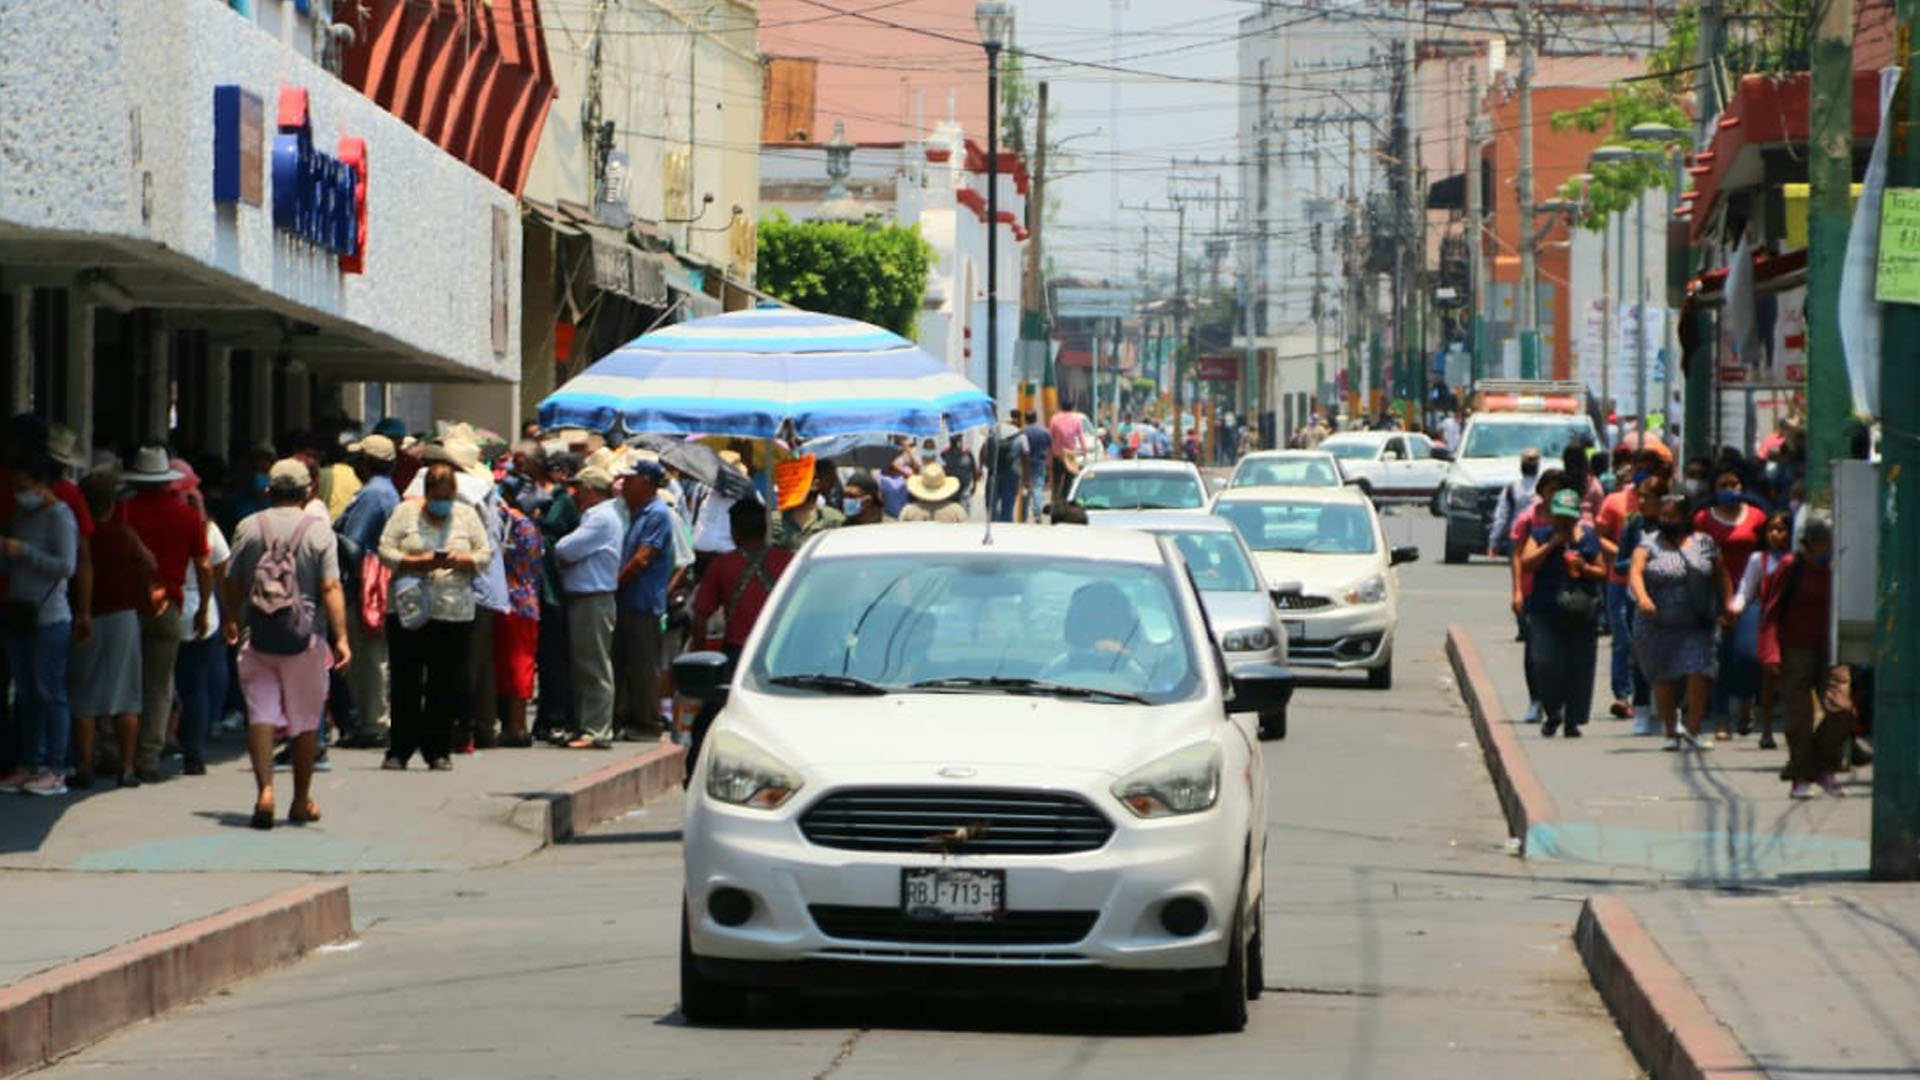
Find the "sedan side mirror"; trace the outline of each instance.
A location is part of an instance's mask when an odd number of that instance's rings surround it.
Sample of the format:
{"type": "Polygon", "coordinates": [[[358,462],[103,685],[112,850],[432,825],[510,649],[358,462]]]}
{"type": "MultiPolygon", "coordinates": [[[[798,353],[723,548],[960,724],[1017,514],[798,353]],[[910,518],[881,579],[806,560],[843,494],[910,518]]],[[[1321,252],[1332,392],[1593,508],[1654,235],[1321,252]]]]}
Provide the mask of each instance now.
{"type": "Polygon", "coordinates": [[[724,698],[729,688],[732,663],[726,653],[715,651],[699,651],[683,654],[674,660],[672,667],[676,692],[691,699],[707,703],[724,698]]]}
{"type": "Polygon", "coordinates": [[[1393,548],[1390,555],[1390,565],[1394,566],[1417,561],[1420,556],[1420,549],[1416,546],[1403,546],[1393,548]]]}
{"type": "Polygon", "coordinates": [[[1432,459],[1449,462],[1454,461],[1454,454],[1450,449],[1436,445],[1432,447],[1430,455],[1432,459]]]}
{"type": "Polygon", "coordinates": [[[1254,662],[1233,667],[1230,672],[1230,683],[1233,697],[1229,705],[1229,712],[1277,712],[1285,709],[1290,701],[1294,687],[1294,677],[1289,669],[1273,663],[1254,662]]]}

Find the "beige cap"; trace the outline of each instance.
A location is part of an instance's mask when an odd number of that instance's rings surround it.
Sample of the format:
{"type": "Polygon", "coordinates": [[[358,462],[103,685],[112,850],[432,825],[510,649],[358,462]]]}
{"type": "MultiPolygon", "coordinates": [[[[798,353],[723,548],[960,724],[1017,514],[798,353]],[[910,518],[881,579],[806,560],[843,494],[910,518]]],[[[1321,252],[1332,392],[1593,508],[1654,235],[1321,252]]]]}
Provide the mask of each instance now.
{"type": "Polygon", "coordinates": [[[295,458],[284,458],[274,462],[269,471],[269,487],[285,491],[305,490],[312,482],[311,473],[303,462],[295,458]]]}
{"type": "Polygon", "coordinates": [[[596,465],[589,465],[581,469],[573,478],[574,483],[602,491],[611,491],[613,484],[613,478],[606,468],[596,465]]]}
{"type": "Polygon", "coordinates": [[[347,445],[348,452],[361,454],[371,459],[386,462],[396,461],[397,452],[393,441],[384,435],[374,434],[347,445]]]}

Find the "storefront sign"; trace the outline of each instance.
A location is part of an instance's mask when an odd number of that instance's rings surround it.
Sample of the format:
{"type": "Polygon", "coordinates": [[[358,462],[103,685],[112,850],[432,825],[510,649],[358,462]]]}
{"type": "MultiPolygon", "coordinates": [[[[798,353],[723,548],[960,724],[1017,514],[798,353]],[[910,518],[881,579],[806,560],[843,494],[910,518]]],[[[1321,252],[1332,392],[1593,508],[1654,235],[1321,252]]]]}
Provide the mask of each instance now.
{"type": "Polygon", "coordinates": [[[1920,188],[1889,188],[1885,190],[1882,205],[1875,296],[1882,303],[1920,304],[1920,188]]]}
{"type": "Polygon", "coordinates": [[[243,203],[254,208],[262,205],[264,181],[263,158],[264,143],[263,106],[261,98],[235,85],[214,86],[213,200],[217,204],[243,203]]]}
{"type": "Polygon", "coordinates": [[[1223,382],[1238,382],[1241,357],[1229,355],[1203,355],[1197,358],[1197,367],[1195,378],[1200,381],[1223,382]]]}
{"type": "Polygon", "coordinates": [[[1720,364],[1719,369],[1719,380],[1722,385],[1729,386],[1744,384],[1748,381],[1749,371],[1744,365],[1737,364],[1720,364]]]}
{"type": "Polygon", "coordinates": [[[367,237],[365,189],[362,180],[366,146],[361,139],[342,139],[338,157],[314,148],[306,89],[282,86],[278,102],[277,126],[272,159],[272,209],[274,228],[356,263],[354,269],[342,264],[344,272],[357,272],[367,237]],[[342,159],[351,152],[360,159],[361,169],[342,159]]]}

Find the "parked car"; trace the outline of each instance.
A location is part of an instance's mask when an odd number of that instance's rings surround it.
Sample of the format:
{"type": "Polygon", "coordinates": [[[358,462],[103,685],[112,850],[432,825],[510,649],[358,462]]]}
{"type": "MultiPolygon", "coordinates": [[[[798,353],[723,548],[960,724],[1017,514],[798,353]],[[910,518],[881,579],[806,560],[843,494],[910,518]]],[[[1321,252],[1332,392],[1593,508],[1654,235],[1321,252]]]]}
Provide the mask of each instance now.
{"type": "Polygon", "coordinates": [[[885,993],[1179,994],[1192,1023],[1211,1030],[1239,1031],[1261,989],[1267,782],[1253,714],[1285,706],[1292,685],[1284,670],[1264,664],[1228,670],[1207,635],[1203,607],[1173,541],[1130,530],[998,525],[985,545],[979,530],[913,524],[826,532],[801,551],[780,581],[729,679],[723,653],[689,653],[674,664],[680,691],[722,704],[691,776],[685,819],[680,1011],[694,1024],[739,1022],[755,989],[847,989],[885,993]]]}
{"type": "Polygon", "coordinates": [[[1424,435],[1412,432],[1352,432],[1333,435],[1321,442],[1318,449],[1337,458],[1345,478],[1377,501],[1428,501],[1444,481],[1452,454],[1424,435]]]}
{"type": "MultiPolygon", "coordinates": [[[[1232,523],[1216,516],[1159,511],[1103,514],[1098,524],[1105,527],[1136,529],[1172,539],[1181,554],[1202,601],[1214,638],[1230,668],[1251,663],[1285,666],[1288,659],[1285,632],[1274,605],[1273,591],[1232,523]]],[[[1259,713],[1259,731],[1262,739],[1284,739],[1287,731],[1287,713],[1284,707],[1259,713]]]]}
{"type": "Polygon", "coordinates": [[[1228,488],[1268,486],[1337,487],[1346,482],[1338,460],[1332,454],[1318,450],[1283,449],[1252,452],[1238,461],[1227,483],[1228,488]]]}
{"type": "Polygon", "coordinates": [[[1288,640],[1289,665],[1294,668],[1365,671],[1369,687],[1385,689],[1392,685],[1394,635],[1397,627],[1397,566],[1418,559],[1417,547],[1389,547],[1375,508],[1367,496],[1352,487],[1337,489],[1230,489],[1217,499],[1213,511],[1236,526],[1268,581],[1288,584],[1277,589],[1275,599],[1288,640]]]}

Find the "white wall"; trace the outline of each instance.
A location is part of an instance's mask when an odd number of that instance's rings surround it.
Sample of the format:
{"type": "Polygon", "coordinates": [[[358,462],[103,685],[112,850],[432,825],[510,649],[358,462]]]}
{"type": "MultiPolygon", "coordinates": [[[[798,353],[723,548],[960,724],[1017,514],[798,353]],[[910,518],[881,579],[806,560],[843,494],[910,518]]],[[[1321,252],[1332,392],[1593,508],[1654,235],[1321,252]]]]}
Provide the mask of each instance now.
{"type": "MultiPolygon", "coordinates": [[[[514,378],[520,365],[517,332],[502,353],[491,347],[492,207],[515,213],[512,197],[223,4],[194,0],[7,0],[0,10],[0,227],[92,235],[219,285],[301,316],[356,326],[458,378],[514,378]],[[317,145],[331,149],[345,133],[365,138],[369,148],[369,240],[365,275],[340,275],[334,259],[272,229],[270,207],[216,207],[212,199],[212,94],[219,84],[237,84],[262,98],[269,132],[280,84],[307,87],[317,145]]],[[[520,229],[509,229],[509,326],[518,327],[520,229]]]]}

